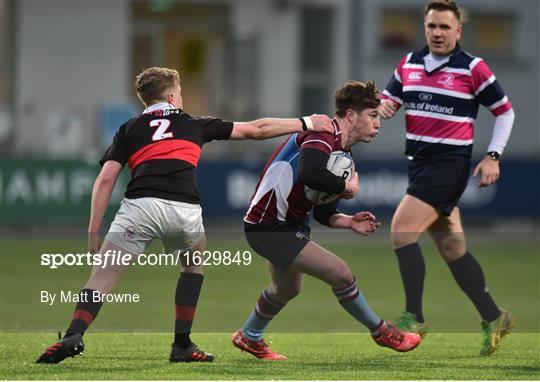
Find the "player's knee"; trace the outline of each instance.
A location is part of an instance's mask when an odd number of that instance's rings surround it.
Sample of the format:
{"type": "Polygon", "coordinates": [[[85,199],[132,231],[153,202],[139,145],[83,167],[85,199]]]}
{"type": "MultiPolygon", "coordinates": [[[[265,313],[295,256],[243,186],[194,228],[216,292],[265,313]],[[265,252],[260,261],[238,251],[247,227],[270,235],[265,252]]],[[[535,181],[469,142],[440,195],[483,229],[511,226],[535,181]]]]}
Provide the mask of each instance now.
{"type": "Polygon", "coordinates": [[[297,296],[298,296],[301,291],[302,287],[300,283],[292,285],[291,285],[285,288],[284,287],[278,288],[276,290],[276,297],[278,301],[285,303],[293,299],[297,296]]]}
{"type": "Polygon", "coordinates": [[[118,279],[117,277],[105,277],[98,275],[90,278],[84,288],[87,289],[97,290],[103,294],[107,294],[112,292],[117,283],[118,279]]]}
{"type": "Polygon", "coordinates": [[[202,264],[198,265],[192,265],[194,264],[190,265],[182,265],[181,268],[181,272],[203,274],[203,266],[202,264]]]}
{"type": "Polygon", "coordinates": [[[418,241],[419,235],[418,233],[408,232],[402,228],[396,229],[392,227],[391,237],[393,246],[395,248],[400,248],[416,242],[418,241]]]}
{"type": "Polygon", "coordinates": [[[407,232],[408,227],[407,226],[407,219],[403,219],[397,212],[393,217],[392,221],[391,222],[391,229],[392,233],[396,233],[407,232]]]}
{"type": "Polygon", "coordinates": [[[84,289],[96,290],[102,294],[108,294],[112,292],[114,288],[116,283],[114,282],[106,282],[100,281],[102,282],[91,282],[87,283],[84,287],[84,289]]]}
{"type": "Polygon", "coordinates": [[[301,290],[301,287],[293,287],[286,292],[285,297],[286,301],[289,301],[293,299],[297,296],[298,296],[301,290]]]}
{"type": "Polygon", "coordinates": [[[440,254],[446,262],[456,260],[464,254],[466,250],[466,246],[465,241],[462,235],[456,234],[451,235],[445,235],[444,237],[440,237],[437,241],[437,247],[440,254]]]}
{"type": "Polygon", "coordinates": [[[347,264],[344,262],[335,268],[335,271],[331,283],[333,288],[342,288],[347,286],[353,283],[354,277],[350,269],[347,264]]]}

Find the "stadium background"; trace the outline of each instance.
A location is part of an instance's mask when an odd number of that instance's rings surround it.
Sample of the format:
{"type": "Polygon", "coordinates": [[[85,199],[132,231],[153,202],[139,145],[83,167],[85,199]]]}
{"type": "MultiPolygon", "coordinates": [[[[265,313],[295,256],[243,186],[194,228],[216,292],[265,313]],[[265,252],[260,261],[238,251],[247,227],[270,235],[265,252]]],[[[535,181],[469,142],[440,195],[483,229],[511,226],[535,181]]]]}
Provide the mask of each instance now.
{"type": "MultiPolygon", "coordinates": [[[[133,91],[133,77],[147,66],[168,66],[178,68],[182,78],[184,105],[188,112],[200,115],[215,115],[234,120],[248,120],[265,116],[287,117],[318,113],[333,113],[333,91],[347,79],[374,80],[383,88],[399,60],[407,51],[423,46],[422,1],[193,1],[152,0],[144,1],[22,1],[1,1],[2,28],[0,101],[2,166],[0,196],[4,226],[28,229],[59,225],[84,227],[88,214],[88,201],[97,167],[96,163],[120,123],[142,109],[133,91]]],[[[461,203],[469,222],[491,222],[509,218],[537,222],[540,215],[539,49],[539,1],[518,1],[462,1],[466,16],[462,47],[487,60],[512,101],[517,115],[513,133],[503,159],[501,180],[496,186],[480,190],[472,184],[461,203]]],[[[207,144],[199,176],[208,223],[216,218],[241,217],[263,163],[282,138],[263,142],[207,144]]],[[[391,214],[406,187],[402,114],[384,123],[381,132],[372,145],[357,145],[354,150],[361,176],[361,196],[349,207],[374,209],[382,218],[391,214]]],[[[491,136],[493,117],[482,107],[476,125],[475,159],[482,157],[491,136]]],[[[118,204],[124,184],[111,203],[118,204]]]]}
{"type": "MultiPolygon", "coordinates": [[[[64,328],[73,304],[48,306],[37,301],[42,288],[78,290],[89,271],[87,267],[44,269],[38,261],[39,253],[83,252],[92,184],[99,170],[97,162],[120,123],[141,110],[132,88],[133,77],[147,66],[175,66],[181,74],[185,109],[192,114],[220,116],[232,120],[248,120],[266,116],[285,117],[332,112],[333,91],[347,79],[374,80],[383,89],[400,58],[407,52],[423,46],[422,1],[292,1],[180,1],[168,0],[122,1],[0,0],[0,139],[1,297],[0,332],[52,332],[64,328]]],[[[539,240],[540,206],[540,74],[539,37],[540,4],[537,0],[489,1],[460,1],[465,11],[463,48],[486,59],[512,101],[516,114],[514,130],[502,161],[502,178],[496,186],[478,190],[473,180],[462,201],[469,239],[487,274],[492,292],[519,317],[520,334],[540,332],[540,244],[539,240]]],[[[367,240],[345,233],[331,235],[315,223],[318,239],[345,259],[357,274],[367,297],[384,318],[397,315],[402,305],[401,286],[388,237],[389,220],[407,185],[402,111],[394,119],[382,122],[381,132],[372,144],[354,147],[361,184],[358,198],[341,206],[346,210],[370,209],[384,222],[380,233],[367,240]]],[[[266,158],[283,138],[260,142],[232,142],[207,144],[198,175],[211,249],[245,249],[240,220],[266,158]]],[[[133,306],[113,304],[104,309],[91,332],[168,332],[177,269],[153,267],[131,271],[119,286],[119,291],[139,291],[146,303],[133,306]]],[[[209,267],[194,332],[231,332],[243,321],[267,281],[264,263],[256,258],[250,268],[209,267]]],[[[434,333],[478,332],[477,314],[455,285],[431,245],[426,245],[426,310],[434,333]]],[[[358,332],[355,322],[340,312],[326,286],[308,278],[304,292],[273,326],[272,332],[358,332]]],[[[32,357],[51,339],[44,334],[21,346],[15,337],[3,337],[8,348],[3,355],[17,366],[3,377],[52,378],[18,361],[32,357]],[[14,340],[20,353],[8,346],[14,340]]],[[[539,377],[540,347],[538,334],[532,339],[516,336],[511,349],[530,358],[521,368],[502,370],[509,374],[473,374],[477,378],[539,377]]],[[[493,117],[482,107],[476,125],[475,161],[482,157],[491,136],[493,117]]],[[[129,175],[125,169],[110,204],[108,222],[120,201],[129,175]]],[[[442,364],[439,379],[462,376],[450,373],[442,364]]],[[[106,371],[86,378],[110,378],[106,371]]],[[[343,379],[359,379],[356,375],[338,374],[343,379]]],[[[440,360],[433,343],[426,347],[440,360]]],[[[399,378],[400,374],[385,374],[386,379],[399,378]]],[[[476,338],[468,351],[475,355],[476,338]]],[[[284,376],[260,373],[255,377],[284,376]]]]}

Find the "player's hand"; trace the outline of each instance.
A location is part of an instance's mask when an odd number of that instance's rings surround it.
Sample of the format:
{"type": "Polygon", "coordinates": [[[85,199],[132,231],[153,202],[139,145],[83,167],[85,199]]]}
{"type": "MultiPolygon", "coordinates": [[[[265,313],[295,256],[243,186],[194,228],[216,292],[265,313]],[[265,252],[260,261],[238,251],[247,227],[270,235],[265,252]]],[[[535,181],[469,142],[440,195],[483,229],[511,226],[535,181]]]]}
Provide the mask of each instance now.
{"type": "Polygon", "coordinates": [[[481,178],[479,186],[480,188],[489,186],[497,182],[500,175],[500,171],[499,162],[494,160],[490,157],[486,156],[476,167],[473,173],[473,177],[475,177],[479,174],[481,174],[481,178]]]}
{"type": "Polygon", "coordinates": [[[364,236],[366,236],[376,231],[380,224],[380,223],[376,221],[376,218],[371,212],[364,211],[356,213],[351,219],[350,229],[355,232],[364,236]]]}
{"type": "Polygon", "coordinates": [[[313,125],[313,130],[311,131],[320,132],[326,132],[331,133],[334,131],[334,127],[332,123],[332,119],[329,116],[321,114],[313,114],[309,116],[311,120],[313,125]]]}
{"type": "Polygon", "coordinates": [[[386,99],[381,101],[381,103],[378,111],[380,116],[384,119],[389,119],[393,117],[397,110],[398,105],[393,101],[386,99]]]}
{"type": "Polygon", "coordinates": [[[343,192],[341,197],[344,199],[351,199],[355,197],[359,190],[358,173],[356,172],[355,171],[351,179],[351,180],[346,182],[344,191],[343,192]]]}
{"type": "Polygon", "coordinates": [[[101,241],[99,233],[93,232],[89,232],[88,235],[88,250],[90,254],[94,254],[99,253],[99,252],[101,245],[101,241]]]}

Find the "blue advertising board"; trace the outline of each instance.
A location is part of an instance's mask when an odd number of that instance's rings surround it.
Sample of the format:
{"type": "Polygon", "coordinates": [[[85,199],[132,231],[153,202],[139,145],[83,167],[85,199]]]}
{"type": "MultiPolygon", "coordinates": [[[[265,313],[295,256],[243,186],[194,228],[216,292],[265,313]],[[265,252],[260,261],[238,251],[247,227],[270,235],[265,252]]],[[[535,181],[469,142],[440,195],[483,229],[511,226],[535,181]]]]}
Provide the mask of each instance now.
{"type": "MultiPolygon", "coordinates": [[[[0,206],[2,222],[5,227],[62,225],[67,226],[85,226],[88,218],[92,186],[99,169],[98,161],[8,158],[3,158],[0,170],[0,206]]],[[[494,221],[508,218],[540,220],[540,163],[536,161],[506,161],[501,162],[501,178],[494,186],[478,189],[478,179],[471,179],[468,188],[461,199],[460,206],[467,220],[494,221]]],[[[239,162],[200,162],[197,175],[205,219],[211,224],[211,219],[241,218],[246,211],[264,163],[247,164],[239,162]]],[[[341,202],[339,208],[345,212],[368,210],[373,212],[380,218],[390,217],[407,189],[407,160],[398,161],[358,161],[357,169],[359,173],[360,191],[355,199],[341,202]]],[[[129,170],[125,169],[115,188],[113,196],[110,201],[109,218],[117,209],[129,179],[129,170]]]]}
{"type": "MultiPolygon", "coordinates": [[[[478,188],[479,178],[471,178],[468,186],[460,202],[460,207],[468,218],[503,218],[501,217],[536,219],[540,219],[540,163],[536,161],[508,161],[501,162],[501,177],[496,185],[483,188],[478,188]]],[[[197,177],[206,216],[232,217],[244,215],[264,163],[250,166],[235,162],[218,163],[212,162],[204,162],[199,165],[197,177]]],[[[357,197],[349,201],[342,201],[339,206],[341,211],[348,212],[370,210],[380,216],[390,216],[405,193],[407,186],[407,161],[393,161],[372,161],[363,162],[356,168],[359,173],[360,191],[357,197]]]]}

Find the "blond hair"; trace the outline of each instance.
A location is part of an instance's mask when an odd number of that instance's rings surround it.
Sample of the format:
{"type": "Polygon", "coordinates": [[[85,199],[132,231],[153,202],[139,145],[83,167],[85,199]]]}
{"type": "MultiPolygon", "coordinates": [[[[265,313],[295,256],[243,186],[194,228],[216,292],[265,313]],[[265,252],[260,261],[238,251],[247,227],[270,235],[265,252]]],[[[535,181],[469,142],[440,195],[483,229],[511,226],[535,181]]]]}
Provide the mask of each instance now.
{"type": "Polygon", "coordinates": [[[151,104],[163,101],[164,92],[169,89],[180,83],[180,78],[177,70],[163,67],[152,67],[144,70],[136,77],[135,84],[137,95],[143,104],[147,106],[151,104]]]}

